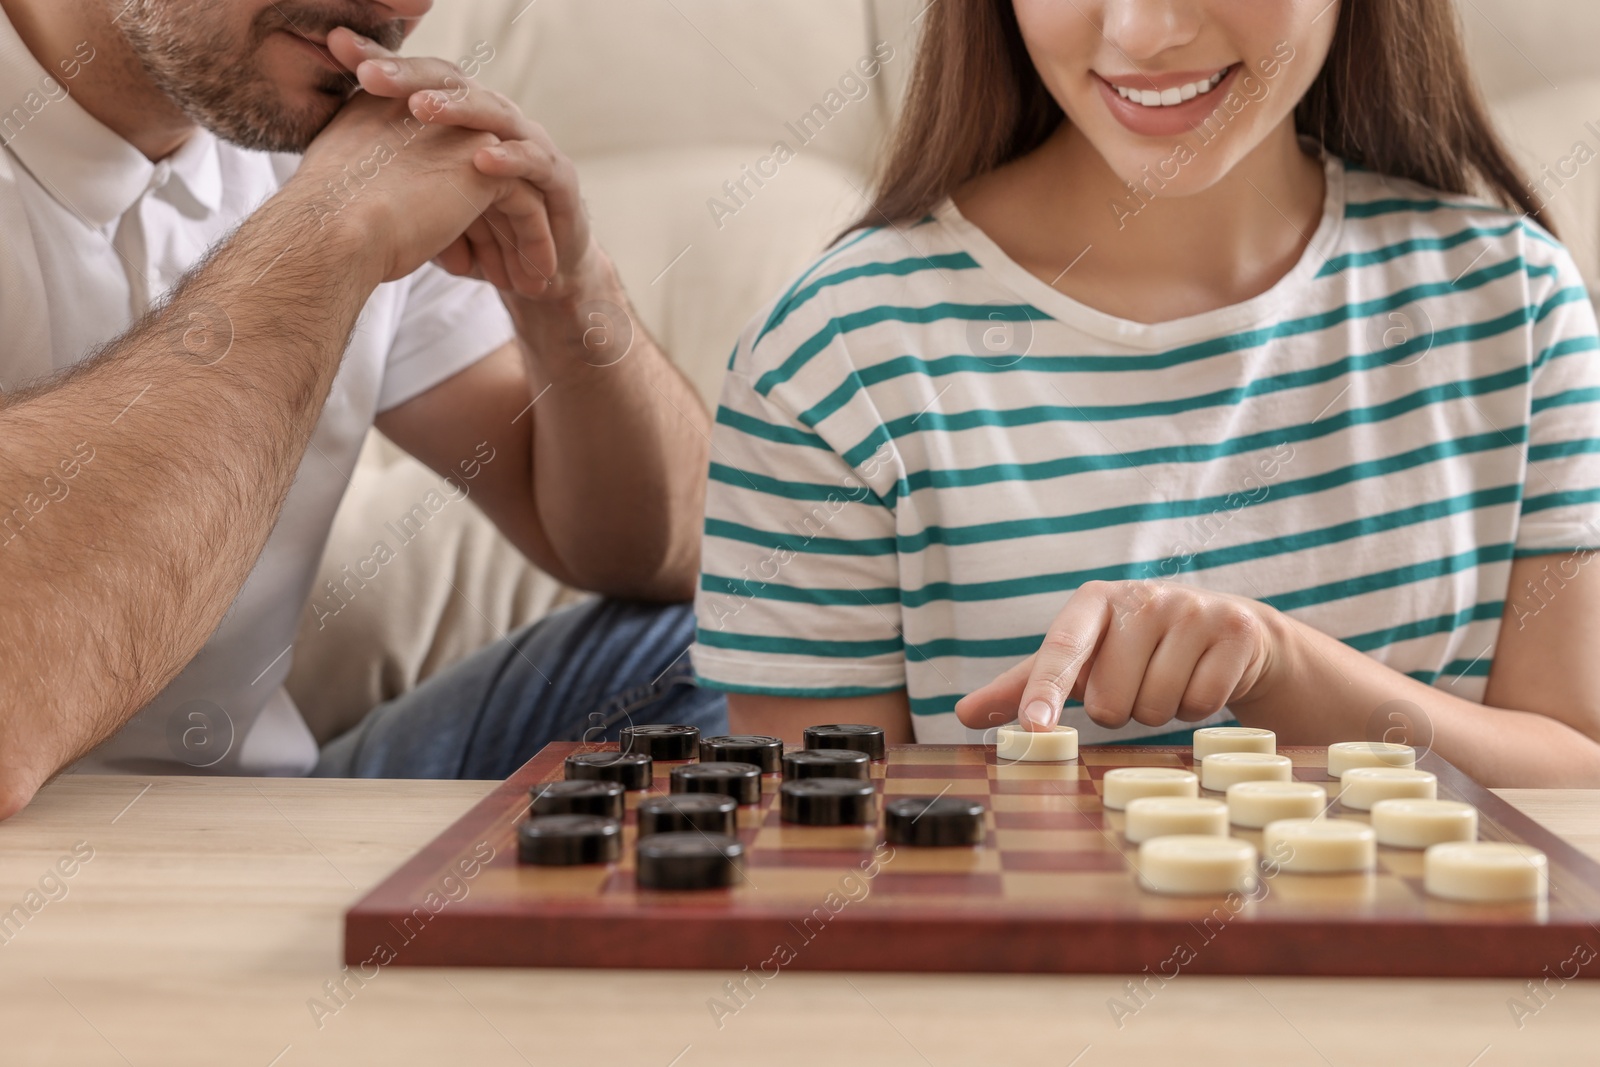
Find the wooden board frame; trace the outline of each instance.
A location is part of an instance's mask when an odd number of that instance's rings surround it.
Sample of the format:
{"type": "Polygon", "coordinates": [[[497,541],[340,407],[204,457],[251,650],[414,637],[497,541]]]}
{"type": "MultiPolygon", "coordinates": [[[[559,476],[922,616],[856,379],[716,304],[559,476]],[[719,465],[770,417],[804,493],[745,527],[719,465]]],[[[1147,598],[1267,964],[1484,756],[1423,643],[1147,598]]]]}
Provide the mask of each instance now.
{"type": "MultiPolygon", "coordinates": [[[[561,778],[566,755],[616,746],[564,743],[550,745],[348,911],[345,923],[345,960],[355,968],[375,965],[663,968],[705,968],[772,977],[781,970],[1109,973],[1285,974],[1537,978],[1555,974],[1581,944],[1600,945],[1600,866],[1430,752],[1417,764],[1439,776],[1439,797],[1466,801],[1480,810],[1480,839],[1517,841],[1547,853],[1551,895],[1547,905],[1468,905],[1436,900],[1421,893],[1421,853],[1380,849],[1380,870],[1371,876],[1275,875],[1259,898],[1159,897],[1137,887],[1123,853],[1133,849],[1120,834],[1120,813],[1105,812],[1098,803],[1099,776],[1113,765],[1192,765],[1189,748],[1093,745],[1065,764],[1009,764],[981,746],[898,746],[873,771],[880,790],[933,794],[938,784],[989,803],[989,843],[975,850],[888,849],[876,831],[780,827],[774,807],[775,776],[768,776],[761,808],[741,808],[741,838],[779,844],[750,847],[745,883],[729,890],[663,894],[635,888],[631,880],[632,807],[644,793],[631,793],[623,863],[604,868],[518,868],[514,828],[525,814],[531,786],[561,778]],[[998,797],[1046,796],[1049,811],[1030,814],[1027,800],[1006,801],[1008,812],[993,810],[998,797]],[[1005,842],[1025,839],[1076,843],[1014,851],[1005,842]],[[761,889],[787,885],[797,877],[808,883],[803,890],[761,889]]],[[[1326,782],[1324,749],[1283,747],[1300,779],[1326,782]]],[[[670,764],[659,764],[651,792],[665,792],[670,764]]]]}

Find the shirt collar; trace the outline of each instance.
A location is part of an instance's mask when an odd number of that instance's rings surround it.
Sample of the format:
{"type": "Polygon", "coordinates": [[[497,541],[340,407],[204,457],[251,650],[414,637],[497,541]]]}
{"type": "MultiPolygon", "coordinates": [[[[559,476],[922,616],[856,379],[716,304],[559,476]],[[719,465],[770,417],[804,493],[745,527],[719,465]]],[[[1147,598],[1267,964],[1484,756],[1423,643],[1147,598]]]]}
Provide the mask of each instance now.
{"type": "Polygon", "coordinates": [[[154,184],[161,185],[169,174],[177,176],[198,205],[215,212],[221,202],[221,178],[215,137],[201,128],[179,150],[160,163],[152,163],[140,151],[85,111],[70,95],[72,80],[41,67],[0,7],[0,144],[4,145],[59,203],[101,229],[120,219],[154,184]]]}
{"type": "Polygon", "coordinates": [[[167,158],[172,174],[178,178],[197,203],[211,213],[217,211],[221,205],[222,191],[221,168],[219,158],[219,142],[213,134],[199,127],[179,149],[167,158]]]}

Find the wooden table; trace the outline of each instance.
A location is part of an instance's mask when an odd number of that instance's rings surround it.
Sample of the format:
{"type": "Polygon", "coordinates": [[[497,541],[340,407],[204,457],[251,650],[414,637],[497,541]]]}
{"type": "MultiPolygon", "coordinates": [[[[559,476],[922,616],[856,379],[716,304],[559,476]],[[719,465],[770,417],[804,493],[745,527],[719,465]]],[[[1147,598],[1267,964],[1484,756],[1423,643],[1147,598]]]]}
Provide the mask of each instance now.
{"type": "MultiPolygon", "coordinates": [[[[1549,983],[1541,1006],[1519,981],[1178,978],[1153,991],[1119,1028],[1107,1003],[1128,997],[1125,978],[781,973],[718,1029],[707,1004],[732,976],[707,972],[383,970],[363,984],[341,972],[341,916],[346,906],[493,787],[484,782],[383,782],[75,776],[53,782],[25,812],[0,826],[0,1064],[286,1067],[309,1064],[564,1065],[687,1067],[714,1064],[1033,1065],[1363,1065],[1381,1063],[1476,1067],[1594,1062],[1600,1055],[1600,982],[1549,983]],[[52,874],[64,856],[72,876],[52,874]]],[[[1502,795],[1591,854],[1600,856],[1600,791],[1507,790],[1502,795]]]]}

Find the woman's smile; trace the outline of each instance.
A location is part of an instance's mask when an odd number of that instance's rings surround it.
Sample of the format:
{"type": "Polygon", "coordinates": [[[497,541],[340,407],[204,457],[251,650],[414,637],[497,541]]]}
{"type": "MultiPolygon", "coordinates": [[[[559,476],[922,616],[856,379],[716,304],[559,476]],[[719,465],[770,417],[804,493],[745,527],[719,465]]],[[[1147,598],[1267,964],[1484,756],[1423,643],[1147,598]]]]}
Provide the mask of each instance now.
{"type": "Polygon", "coordinates": [[[1202,124],[1219,105],[1243,64],[1236,63],[1211,71],[1189,71],[1163,75],[1129,74],[1105,75],[1091,71],[1107,109],[1125,129],[1140,136],[1171,136],[1186,133],[1202,124]]]}

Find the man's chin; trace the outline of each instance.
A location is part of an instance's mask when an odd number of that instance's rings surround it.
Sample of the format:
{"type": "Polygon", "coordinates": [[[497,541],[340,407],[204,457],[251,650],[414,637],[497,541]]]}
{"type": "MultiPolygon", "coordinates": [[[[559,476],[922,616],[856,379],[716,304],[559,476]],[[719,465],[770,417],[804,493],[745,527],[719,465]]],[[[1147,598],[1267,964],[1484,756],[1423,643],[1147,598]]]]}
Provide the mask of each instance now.
{"type": "Polygon", "coordinates": [[[229,111],[192,116],[221,140],[249,150],[297,154],[303,153],[343,106],[343,100],[322,96],[314,104],[297,108],[287,105],[268,113],[256,102],[246,112],[229,111]]]}

